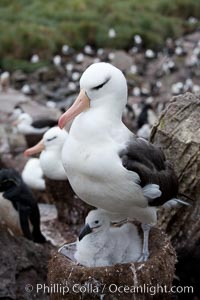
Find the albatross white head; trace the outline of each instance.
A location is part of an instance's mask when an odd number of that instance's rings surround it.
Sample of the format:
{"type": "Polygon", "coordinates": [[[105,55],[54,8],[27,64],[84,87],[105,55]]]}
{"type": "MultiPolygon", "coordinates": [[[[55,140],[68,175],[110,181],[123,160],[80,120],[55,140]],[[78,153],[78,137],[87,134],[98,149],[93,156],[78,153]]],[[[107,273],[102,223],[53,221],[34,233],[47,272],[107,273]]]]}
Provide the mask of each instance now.
{"type": "Polygon", "coordinates": [[[68,138],[68,133],[64,130],[62,130],[58,127],[54,127],[50,129],[44,134],[44,135],[42,140],[39,143],[32,147],[26,150],[24,153],[25,156],[30,156],[41,152],[40,156],[40,160],[41,166],[45,175],[50,178],[52,179],[59,180],[63,180],[67,178],[67,176],[63,167],[61,159],[61,152],[63,145],[66,140],[67,136],[68,138]]]}
{"type": "Polygon", "coordinates": [[[86,217],[85,224],[84,228],[81,231],[79,237],[79,241],[80,241],[87,235],[91,233],[96,234],[98,233],[98,235],[108,230],[110,226],[110,221],[108,217],[108,215],[106,215],[106,213],[99,209],[95,210],[93,210],[89,212],[88,216],[86,217]]]}
{"type": "Polygon", "coordinates": [[[32,147],[27,149],[24,153],[25,156],[30,156],[39,153],[43,151],[47,151],[52,150],[56,152],[57,151],[61,151],[63,145],[68,135],[68,134],[65,130],[61,130],[57,127],[52,127],[54,128],[49,129],[44,135],[42,140],[39,143],[32,147]]]}
{"type": "Polygon", "coordinates": [[[113,116],[121,120],[122,113],[127,101],[127,85],[126,80],[122,72],[111,64],[102,62],[90,65],[83,74],[80,80],[80,92],[77,98],[72,106],[60,117],[59,122],[59,127],[62,128],[72,119],[80,114],[90,110],[96,110],[100,113],[101,111],[104,116],[107,115],[113,116]]]}

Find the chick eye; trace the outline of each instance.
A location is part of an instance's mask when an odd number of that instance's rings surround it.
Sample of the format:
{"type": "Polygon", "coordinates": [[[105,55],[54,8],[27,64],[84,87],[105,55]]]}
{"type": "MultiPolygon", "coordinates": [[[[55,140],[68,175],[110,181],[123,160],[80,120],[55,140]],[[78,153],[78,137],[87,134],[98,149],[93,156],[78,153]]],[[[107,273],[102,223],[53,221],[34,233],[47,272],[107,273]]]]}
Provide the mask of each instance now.
{"type": "Polygon", "coordinates": [[[110,79],[110,76],[109,78],[105,80],[106,81],[101,84],[97,86],[92,88],[92,90],[97,90],[103,87],[110,79]]]}
{"type": "Polygon", "coordinates": [[[93,223],[98,224],[100,222],[97,220],[93,223]]]}
{"type": "Polygon", "coordinates": [[[48,141],[48,142],[53,140],[57,138],[57,136],[55,136],[46,140],[48,141]]]}

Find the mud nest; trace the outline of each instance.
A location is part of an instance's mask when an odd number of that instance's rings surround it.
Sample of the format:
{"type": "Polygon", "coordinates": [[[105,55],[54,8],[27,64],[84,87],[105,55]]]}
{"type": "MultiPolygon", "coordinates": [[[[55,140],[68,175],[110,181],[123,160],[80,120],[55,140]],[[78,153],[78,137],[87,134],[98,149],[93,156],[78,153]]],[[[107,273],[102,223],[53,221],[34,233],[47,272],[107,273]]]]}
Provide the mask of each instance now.
{"type": "Polygon", "coordinates": [[[87,204],[78,198],[74,193],[71,187],[71,186],[67,180],[52,180],[46,177],[45,179],[46,187],[46,192],[51,200],[50,201],[56,205],[58,212],[58,219],[61,221],[66,223],[70,225],[84,224],[85,218],[90,210],[94,208],[93,207],[87,204]]]}
{"type": "Polygon", "coordinates": [[[51,259],[49,263],[48,274],[48,284],[52,286],[56,283],[60,286],[66,286],[66,294],[64,295],[60,292],[50,294],[50,299],[55,300],[67,299],[71,300],[86,299],[99,299],[110,300],[121,299],[125,300],[132,299],[152,299],[152,294],[154,299],[171,299],[170,293],[166,293],[171,287],[174,274],[176,257],[175,252],[165,234],[156,228],[152,228],[150,235],[150,257],[148,261],[140,263],[139,262],[122,264],[106,267],[95,267],[90,268],[79,265],[63,256],[62,254],[56,253],[51,259]]]}
{"type": "Polygon", "coordinates": [[[27,134],[26,133],[25,138],[27,145],[28,148],[35,146],[43,137],[43,134],[27,134]]]}

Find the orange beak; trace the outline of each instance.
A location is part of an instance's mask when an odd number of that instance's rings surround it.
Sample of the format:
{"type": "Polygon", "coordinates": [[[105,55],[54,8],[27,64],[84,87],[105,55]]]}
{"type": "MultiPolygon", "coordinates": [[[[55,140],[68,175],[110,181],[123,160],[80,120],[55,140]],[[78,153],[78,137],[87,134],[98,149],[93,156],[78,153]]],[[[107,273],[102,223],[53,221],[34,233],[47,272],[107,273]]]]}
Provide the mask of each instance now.
{"type": "Polygon", "coordinates": [[[67,123],[78,115],[86,109],[88,109],[90,106],[90,101],[84,90],[81,90],[77,98],[73,104],[59,119],[58,126],[62,129],[67,123]]]}
{"type": "Polygon", "coordinates": [[[44,143],[42,139],[41,141],[36,144],[36,145],[32,147],[27,149],[27,150],[24,151],[24,156],[27,156],[28,157],[41,152],[41,151],[45,149],[44,143]]]}

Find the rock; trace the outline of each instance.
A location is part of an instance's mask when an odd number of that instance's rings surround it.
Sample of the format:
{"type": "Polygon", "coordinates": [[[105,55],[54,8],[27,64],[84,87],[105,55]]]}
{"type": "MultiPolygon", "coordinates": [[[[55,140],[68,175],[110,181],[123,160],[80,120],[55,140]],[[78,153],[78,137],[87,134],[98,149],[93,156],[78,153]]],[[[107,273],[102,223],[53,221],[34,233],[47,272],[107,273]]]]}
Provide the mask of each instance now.
{"type": "Polygon", "coordinates": [[[40,68],[36,71],[34,72],[33,77],[34,77],[36,81],[37,80],[41,82],[47,82],[51,80],[53,80],[58,76],[58,72],[56,68],[45,67],[41,67],[43,68],[40,68]]]}
{"type": "Polygon", "coordinates": [[[61,109],[64,108],[66,110],[73,104],[78,95],[78,93],[73,93],[73,94],[65,98],[64,100],[60,101],[59,102],[58,104],[57,102],[57,107],[61,109]]]}
{"type": "Polygon", "coordinates": [[[59,95],[55,94],[57,93],[53,91],[47,87],[46,86],[42,86],[41,91],[45,98],[47,99],[51,99],[51,100],[53,99],[54,101],[58,101],[60,100],[59,95]]]}
{"type": "MultiPolygon", "coordinates": [[[[41,92],[43,95],[43,99],[50,100],[55,101],[53,102],[59,103],[65,99],[67,97],[75,93],[75,91],[73,90],[71,90],[69,86],[68,81],[66,81],[62,84],[64,85],[56,85],[54,88],[54,85],[49,83],[48,86],[44,86],[44,84],[41,88],[41,92]]],[[[76,84],[75,86],[75,90],[76,90],[76,84]]]]}
{"type": "Polygon", "coordinates": [[[12,81],[15,83],[20,83],[20,84],[24,83],[27,79],[27,75],[21,70],[18,70],[14,72],[13,73],[11,77],[12,81]]]}
{"type": "Polygon", "coordinates": [[[193,71],[195,77],[198,78],[199,81],[200,75],[200,68],[199,70],[198,68],[193,71]]]}
{"type": "Polygon", "coordinates": [[[190,292],[190,294],[184,297],[184,295],[180,295],[180,299],[186,299],[197,300],[199,299],[200,291],[199,281],[200,275],[200,245],[199,243],[192,249],[188,249],[188,251],[185,251],[185,249],[179,253],[178,262],[176,266],[176,275],[177,280],[175,282],[174,280],[174,285],[180,286],[189,286],[193,288],[193,292],[190,292]]]}
{"type": "MultiPolygon", "coordinates": [[[[8,153],[10,152],[10,148],[8,136],[6,130],[6,126],[2,124],[0,127],[0,155],[3,155],[4,153],[8,153]]],[[[0,116],[1,118],[1,113],[0,116]]]]}
{"type": "Polygon", "coordinates": [[[0,169],[3,168],[7,167],[6,166],[1,157],[1,154],[0,157],[0,169]]]}
{"type": "Polygon", "coordinates": [[[196,32],[189,34],[185,36],[185,40],[190,42],[194,44],[198,43],[199,42],[199,38],[200,34],[199,31],[196,31],[196,32]]]}
{"type": "Polygon", "coordinates": [[[9,145],[9,149],[8,154],[9,152],[12,153],[14,155],[16,155],[24,151],[25,148],[26,150],[26,142],[25,137],[21,134],[16,133],[15,130],[9,131],[8,129],[6,133],[7,135],[9,145]]]}
{"type": "Polygon", "coordinates": [[[4,165],[5,168],[13,168],[17,170],[19,172],[21,172],[22,171],[27,160],[26,158],[21,155],[21,153],[17,155],[13,156],[14,155],[7,153],[9,154],[6,154],[2,155],[2,161],[4,165]]]}
{"type": "MultiPolygon", "coordinates": [[[[200,258],[199,252],[200,238],[200,219],[199,217],[200,205],[200,131],[199,123],[200,117],[200,95],[187,94],[177,96],[172,99],[166,109],[162,114],[157,125],[153,128],[151,136],[151,141],[161,145],[164,149],[166,156],[174,165],[179,181],[179,198],[184,200],[192,205],[188,206],[179,205],[179,207],[170,209],[166,211],[162,209],[159,213],[158,226],[167,232],[171,241],[177,252],[178,262],[176,266],[176,278],[179,278],[173,284],[179,286],[193,286],[193,292],[187,295],[185,299],[199,299],[199,280],[200,258]]],[[[181,294],[180,299],[185,298],[181,294]]]]}
{"type": "Polygon", "coordinates": [[[178,176],[179,182],[179,198],[184,200],[191,204],[191,206],[181,206],[166,212],[162,211],[160,214],[159,226],[166,231],[171,238],[172,244],[178,252],[193,248],[200,240],[200,218],[199,216],[200,204],[200,134],[199,122],[200,118],[200,95],[195,95],[188,93],[174,97],[173,97],[166,109],[161,115],[157,125],[153,128],[151,136],[151,142],[161,145],[164,150],[166,156],[174,165],[175,171],[178,176]]]}
{"type": "Polygon", "coordinates": [[[94,64],[94,58],[87,56],[85,56],[83,61],[82,64],[78,65],[77,63],[74,67],[75,70],[80,72],[82,74],[88,66],[92,64],[93,62],[94,64]]]}
{"type": "Polygon", "coordinates": [[[19,91],[13,89],[9,89],[7,93],[1,93],[0,96],[0,102],[4,104],[0,106],[0,113],[10,113],[12,112],[15,105],[20,105],[24,103],[28,103],[30,102],[30,98],[24,95],[20,92],[17,92],[19,91]]]}
{"type": "MultiPolygon", "coordinates": [[[[56,294],[51,294],[51,300],[62,300],[66,299],[70,300],[87,299],[106,299],[110,300],[121,299],[126,300],[130,299],[145,300],[152,299],[151,293],[147,292],[141,293],[141,288],[153,286],[155,288],[157,285],[164,286],[169,290],[173,280],[175,260],[176,258],[175,253],[167,237],[157,229],[155,228],[151,230],[150,239],[150,258],[147,262],[137,263],[117,264],[117,265],[106,267],[98,267],[90,268],[81,266],[70,260],[60,254],[56,254],[50,259],[48,270],[48,284],[50,285],[54,283],[65,285],[69,288],[69,292],[64,295],[58,293],[56,294]],[[114,290],[116,289],[129,287],[129,292],[118,291],[114,290]],[[134,294],[133,289],[138,287],[138,293],[134,294]],[[81,294],[81,288],[83,292],[81,294]],[[130,291],[132,288],[132,294],[130,291]]],[[[153,299],[171,299],[171,295],[169,294],[158,292],[154,294],[153,299]]]]}
{"type": "Polygon", "coordinates": [[[115,54],[113,61],[112,59],[112,64],[121,70],[124,71],[127,69],[129,69],[133,62],[132,57],[124,51],[116,51],[115,54]]]}
{"type": "MultiPolygon", "coordinates": [[[[33,118],[33,119],[48,118],[53,118],[57,119],[60,115],[60,111],[58,109],[54,108],[49,108],[31,100],[30,98],[24,95],[20,92],[16,90],[12,89],[8,89],[10,90],[6,93],[1,93],[0,96],[0,102],[1,102],[5,104],[0,107],[0,116],[2,113],[2,117],[3,119],[3,114],[8,114],[13,112],[13,110],[14,106],[19,105],[23,108],[24,111],[30,114],[33,118]]],[[[4,120],[4,122],[6,121],[8,120],[4,120]]],[[[0,118],[1,120],[1,115],[0,118]]]]}
{"type": "Polygon", "coordinates": [[[17,237],[12,236],[4,226],[0,225],[0,245],[1,251],[0,262],[1,266],[0,279],[0,299],[12,299],[29,300],[36,299],[45,300],[49,299],[48,295],[43,293],[37,294],[36,291],[36,284],[39,283],[44,284],[46,281],[47,268],[47,264],[49,256],[49,249],[47,245],[42,245],[36,244],[22,237],[17,237]],[[26,292],[25,288],[28,284],[33,286],[33,292],[26,292]]]}
{"type": "Polygon", "coordinates": [[[58,109],[54,108],[49,108],[33,101],[29,102],[31,103],[26,103],[22,105],[21,106],[25,112],[29,113],[34,120],[38,120],[43,118],[50,119],[58,119],[59,115],[60,117],[60,112],[58,109]]]}
{"type": "Polygon", "coordinates": [[[57,90],[55,94],[55,100],[56,98],[59,102],[60,101],[66,98],[66,97],[71,95],[74,94],[74,91],[70,90],[66,85],[66,87],[62,87],[58,89],[57,90]]]}

